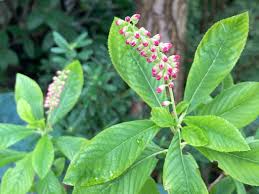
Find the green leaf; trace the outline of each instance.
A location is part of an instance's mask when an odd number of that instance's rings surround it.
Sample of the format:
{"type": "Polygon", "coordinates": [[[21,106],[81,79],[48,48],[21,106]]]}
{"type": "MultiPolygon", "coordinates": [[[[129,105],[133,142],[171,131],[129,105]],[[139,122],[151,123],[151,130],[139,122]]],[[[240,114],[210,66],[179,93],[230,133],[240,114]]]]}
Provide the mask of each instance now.
{"type": "Polygon", "coordinates": [[[57,108],[52,111],[50,116],[49,121],[52,125],[59,121],[62,118],[72,109],[78,100],[82,89],[84,80],[83,79],[83,71],[81,65],[79,61],[75,61],[65,67],[65,69],[70,71],[63,90],[61,95],[60,102],[57,108]]]}
{"type": "Polygon", "coordinates": [[[32,185],[34,177],[34,172],[31,163],[31,155],[28,155],[23,159],[17,162],[15,167],[13,168],[9,168],[5,173],[2,179],[0,193],[3,194],[26,194],[30,189],[32,185]]]}
{"type": "Polygon", "coordinates": [[[55,43],[61,48],[66,49],[70,47],[68,42],[61,36],[62,35],[57,32],[53,32],[53,35],[55,43]]]}
{"type": "Polygon", "coordinates": [[[27,122],[28,123],[32,123],[36,121],[34,120],[36,120],[34,116],[31,108],[29,103],[23,99],[19,99],[17,103],[17,112],[21,119],[27,122]]]}
{"type": "Polygon", "coordinates": [[[232,178],[228,176],[229,177],[225,177],[215,184],[211,189],[211,190],[210,194],[232,194],[234,192],[235,188],[234,182],[232,178]]]}
{"type": "Polygon", "coordinates": [[[168,111],[169,110],[163,107],[162,108],[160,107],[154,107],[156,108],[152,108],[151,115],[151,120],[157,125],[161,127],[171,127],[175,125],[176,124],[175,120],[172,115],[172,114],[168,111]]]}
{"type": "Polygon", "coordinates": [[[54,149],[51,141],[47,135],[42,137],[41,138],[38,142],[33,152],[32,157],[32,164],[34,169],[38,176],[42,179],[46,176],[49,171],[54,159],[54,149]]]}
{"type": "Polygon", "coordinates": [[[52,169],[56,176],[61,176],[65,167],[65,165],[66,159],[63,157],[57,159],[53,162],[53,166],[52,169]]]}
{"type": "Polygon", "coordinates": [[[0,38],[1,36],[0,43],[0,47],[1,49],[6,48],[10,47],[9,46],[9,38],[7,32],[3,30],[1,30],[0,33],[0,38]]]}
{"type": "Polygon", "coordinates": [[[175,135],[171,143],[166,156],[163,171],[163,180],[164,188],[171,194],[207,194],[208,192],[198,170],[198,166],[193,158],[190,154],[186,155],[182,154],[181,143],[181,139],[179,131],[175,135]]]}
{"type": "Polygon", "coordinates": [[[259,186],[259,178],[258,180],[259,174],[259,141],[254,141],[249,144],[251,150],[242,152],[220,152],[205,148],[196,148],[211,161],[217,161],[219,168],[220,168],[225,171],[224,172],[232,177],[237,180],[243,183],[256,186],[259,186]]]}
{"type": "Polygon", "coordinates": [[[185,123],[190,126],[195,126],[201,129],[205,135],[208,139],[208,144],[204,145],[207,147],[211,149],[223,152],[244,151],[250,150],[249,149],[249,147],[245,140],[237,128],[233,125],[227,121],[222,118],[215,116],[210,115],[206,116],[187,116],[184,120],[185,123]]]}
{"type": "Polygon", "coordinates": [[[233,179],[234,183],[236,187],[237,194],[246,194],[247,193],[245,187],[242,183],[238,181],[233,179]]]}
{"type": "Polygon", "coordinates": [[[21,74],[17,74],[16,79],[15,90],[15,94],[16,104],[21,99],[25,100],[30,106],[33,114],[36,119],[39,120],[44,118],[43,109],[43,96],[42,92],[40,88],[36,82],[30,78],[26,76],[21,74]]]}
{"type": "Polygon", "coordinates": [[[237,84],[230,88],[225,90],[217,96],[209,103],[205,106],[198,110],[198,114],[203,115],[216,115],[225,119],[234,124],[237,128],[241,128],[253,121],[258,117],[259,113],[259,82],[245,82],[237,84]]]}
{"type": "Polygon", "coordinates": [[[131,166],[157,133],[159,129],[153,122],[146,120],[138,120],[140,121],[125,122],[111,127],[103,131],[92,139],[89,144],[86,144],[73,159],[67,171],[64,181],[67,185],[89,186],[103,183],[114,179],[121,175],[125,170],[131,166]]]}
{"type": "Polygon", "coordinates": [[[150,177],[149,177],[143,186],[140,192],[138,193],[141,194],[160,194],[158,190],[156,182],[150,177]]]}
{"type": "Polygon", "coordinates": [[[101,184],[88,187],[85,187],[75,186],[73,193],[74,194],[118,194],[134,194],[139,193],[139,192],[155,167],[157,161],[154,157],[154,153],[152,149],[151,150],[149,149],[150,150],[145,150],[135,163],[121,175],[112,181],[101,184]]]}
{"type": "Polygon", "coordinates": [[[61,183],[60,183],[58,179],[52,171],[49,171],[47,175],[46,175],[44,179],[40,180],[39,181],[36,185],[36,190],[38,194],[63,194],[65,193],[64,188],[61,183]]]}
{"type": "Polygon", "coordinates": [[[54,141],[56,147],[70,160],[72,160],[75,155],[80,149],[82,146],[88,143],[88,140],[84,138],[79,137],[67,136],[61,136],[56,139],[55,142],[54,141]]]}
{"type": "Polygon", "coordinates": [[[160,94],[156,94],[156,89],[159,85],[163,84],[163,81],[158,81],[152,77],[151,70],[153,65],[148,64],[145,59],[139,55],[135,49],[130,46],[125,44],[125,38],[119,34],[119,30],[123,27],[115,25],[115,21],[119,18],[115,18],[111,27],[108,40],[109,53],[113,64],[115,68],[124,81],[147,103],[151,107],[157,107],[161,106],[161,102],[166,99],[166,93],[160,94]]]}
{"type": "Polygon", "coordinates": [[[16,125],[10,124],[1,124],[0,122],[0,149],[4,149],[10,146],[27,137],[33,134],[34,134],[34,130],[32,129],[27,128],[23,126],[16,125]]]}
{"type": "Polygon", "coordinates": [[[230,72],[236,63],[245,45],[248,33],[249,27],[249,21],[248,12],[222,20],[213,25],[207,32],[200,43],[196,51],[193,63],[188,76],[187,83],[184,96],[184,100],[190,103],[189,112],[196,108],[199,104],[203,102],[206,98],[230,72]]]}
{"type": "Polygon", "coordinates": [[[224,90],[229,88],[233,86],[234,84],[233,78],[230,73],[224,78],[224,80],[222,82],[222,89],[224,90]]]}
{"type": "Polygon", "coordinates": [[[9,149],[4,149],[6,150],[0,150],[0,167],[6,166],[5,165],[10,163],[15,162],[21,159],[25,156],[25,153],[24,152],[20,152],[9,149]]]}
{"type": "Polygon", "coordinates": [[[189,104],[185,101],[181,101],[181,102],[177,104],[176,109],[176,111],[178,115],[185,111],[186,111],[187,107],[188,109],[189,104]]]}
{"type": "Polygon", "coordinates": [[[208,144],[209,142],[208,138],[201,128],[200,128],[196,126],[186,126],[182,128],[182,136],[185,141],[189,144],[195,146],[204,146],[208,144]]]}

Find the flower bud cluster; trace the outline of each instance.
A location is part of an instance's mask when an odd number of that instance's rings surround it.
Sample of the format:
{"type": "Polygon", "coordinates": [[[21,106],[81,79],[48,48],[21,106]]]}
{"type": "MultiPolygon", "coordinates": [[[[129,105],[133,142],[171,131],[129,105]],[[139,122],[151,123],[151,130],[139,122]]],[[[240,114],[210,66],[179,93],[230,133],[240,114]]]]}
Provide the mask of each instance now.
{"type": "MultiPolygon", "coordinates": [[[[127,16],[125,20],[119,19],[115,21],[116,25],[123,27],[119,31],[120,34],[124,36],[126,40],[125,42],[126,44],[136,48],[140,55],[145,58],[147,62],[153,64],[152,71],[152,76],[157,80],[163,79],[165,82],[165,84],[161,85],[156,89],[157,93],[162,93],[166,87],[171,88],[175,87],[173,82],[176,78],[179,70],[180,59],[180,55],[174,55],[168,56],[166,55],[172,47],[172,43],[165,43],[161,42],[161,38],[160,34],[156,34],[155,36],[151,37],[151,33],[143,27],[139,28],[135,26],[138,22],[140,18],[140,14],[135,14],[131,17],[127,16]]],[[[167,103],[164,104],[168,107],[167,103]]]]}
{"type": "Polygon", "coordinates": [[[47,95],[45,100],[44,107],[49,109],[49,111],[53,111],[54,109],[58,107],[60,100],[61,94],[63,90],[70,71],[68,70],[64,70],[62,71],[57,71],[56,76],[53,77],[53,82],[49,85],[47,95]]]}

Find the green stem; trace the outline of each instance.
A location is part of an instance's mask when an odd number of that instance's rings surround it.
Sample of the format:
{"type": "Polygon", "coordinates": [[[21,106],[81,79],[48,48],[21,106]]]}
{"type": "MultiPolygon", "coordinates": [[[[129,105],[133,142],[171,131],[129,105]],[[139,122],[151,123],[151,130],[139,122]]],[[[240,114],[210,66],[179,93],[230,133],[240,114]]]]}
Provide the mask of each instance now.
{"type": "Polygon", "coordinates": [[[178,123],[178,116],[176,110],[175,102],[174,98],[173,89],[171,88],[169,88],[169,92],[171,100],[173,112],[177,123],[178,123]]]}

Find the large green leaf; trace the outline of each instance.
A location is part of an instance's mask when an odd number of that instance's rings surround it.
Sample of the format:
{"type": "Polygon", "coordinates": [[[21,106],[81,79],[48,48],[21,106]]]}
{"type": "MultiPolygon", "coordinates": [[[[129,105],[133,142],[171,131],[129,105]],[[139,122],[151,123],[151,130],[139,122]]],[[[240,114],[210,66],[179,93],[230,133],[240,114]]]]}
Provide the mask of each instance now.
{"type": "MultiPolygon", "coordinates": [[[[187,116],[184,120],[184,121],[189,127],[194,126],[200,128],[208,139],[208,144],[204,145],[205,146],[211,149],[223,152],[244,151],[246,151],[250,149],[244,138],[236,127],[227,121],[220,117],[210,115],[206,116],[187,116]]],[[[186,130],[186,134],[187,133],[191,130],[186,130]]],[[[195,132],[194,130],[193,133],[195,132]]],[[[191,136],[191,131],[190,134],[191,136]]]]}
{"type": "Polygon", "coordinates": [[[67,185],[89,186],[103,183],[114,179],[122,174],[127,169],[131,166],[157,133],[159,129],[153,122],[146,120],[138,120],[140,121],[125,122],[111,127],[103,131],[92,139],[89,144],[84,145],[77,155],[73,159],[67,171],[64,181],[67,185]]]}
{"type": "Polygon", "coordinates": [[[211,189],[210,194],[233,194],[234,190],[235,190],[235,186],[234,182],[232,178],[228,176],[229,177],[225,177],[219,181],[214,185],[213,186],[211,189]]]}
{"type": "Polygon", "coordinates": [[[65,193],[64,188],[61,183],[60,183],[58,179],[52,171],[49,171],[47,175],[46,175],[44,179],[40,180],[39,181],[36,185],[36,190],[38,194],[63,194],[65,193]]]}
{"type": "Polygon", "coordinates": [[[234,124],[237,128],[241,128],[245,126],[257,118],[259,114],[259,82],[245,82],[235,85],[230,88],[225,90],[217,96],[209,103],[204,106],[200,110],[199,108],[198,114],[203,115],[216,115],[225,119],[234,124]]]}
{"type": "Polygon", "coordinates": [[[208,192],[204,183],[200,175],[198,170],[198,166],[195,161],[193,157],[189,154],[190,155],[183,155],[181,147],[181,139],[179,131],[175,135],[168,150],[165,161],[163,171],[163,180],[164,188],[171,194],[207,194],[208,192]]]}
{"type": "Polygon", "coordinates": [[[145,183],[148,178],[150,174],[153,170],[157,161],[153,156],[157,154],[153,151],[158,150],[152,146],[147,149],[146,149],[134,164],[126,171],[120,176],[113,180],[112,181],[101,184],[88,187],[84,187],[76,186],[73,192],[73,194],[115,194],[134,194],[139,193],[139,192],[145,183]]]}
{"type": "Polygon", "coordinates": [[[143,186],[140,192],[138,193],[141,194],[160,194],[158,190],[156,182],[150,177],[149,177],[143,186]]]}
{"type": "Polygon", "coordinates": [[[228,174],[237,180],[243,183],[256,186],[259,186],[259,178],[258,180],[259,174],[259,141],[254,141],[249,144],[251,150],[242,152],[220,152],[213,150],[205,148],[197,148],[198,150],[210,160],[213,161],[217,161],[219,168],[221,168],[227,174],[228,174]]]}
{"type": "Polygon", "coordinates": [[[32,185],[34,177],[34,172],[31,163],[31,155],[28,155],[23,159],[17,162],[15,167],[13,168],[9,168],[5,173],[2,179],[0,193],[3,194],[26,194],[30,189],[32,185]]]}
{"type": "Polygon", "coordinates": [[[10,124],[0,124],[0,149],[4,149],[27,137],[33,134],[35,130],[27,128],[23,126],[16,125],[10,124]]]}
{"type": "Polygon", "coordinates": [[[151,120],[157,125],[161,127],[171,127],[175,125],[176,124],[175,120],[172,115],[172,114],[168,111],[169,110],[163,107],[154,107],[156,108],[152,108],[151,116],[151,120]]]}
{"type": "Polygon", "coordinates": [[[53,125],[54,124],[62,118],[73,108],[77,101],[81,93],[81,92],[83,85],[84,80],[83,79],[83,71],[81,65],[79,61],[75,61],[65,67],[65,69],[70,71],[63,90],[61,95],[60,102],[57,108],[53,110],[50,114],[49,122],[53,125]]]}
{"type": "Polygon", "coordinates": [[[54,158],[54,149],[51,141],[47,135],[45,135],[39,140],[33,152],[32,159],[32,164],[34,169],[38,176],[42,179],[47,175],[53,162],[54,158]]]}
{"type": "Polygon", "coordinates": [[[8,149],[4,149],[6,150],[0,150],[0,167],[5,166],[5,165],[16,161],[22,159],[25,155],[25,153],[24,152],[20,152],[8,149]]]}
{"type": "Polygon", "coordinates": [[[249,19],[247,11],[245,13],[232,17],[222,20],[213,25],[208,31],[203,38],[199,45],[195,54],[194,61],[188,76],[187,83],[184,96],[184,100],[190,102],[189,112],[195,108],[206,99],[209,95],[226,76],[231,70],[234,66],[240,56],[245,44],[247,38],[249,26],[248,21],[249,19]]]}
{"type": "Polygon", "coordinates": [[[39,120],[43,118],[44,117],[43,108],[43,96],[42,92],[40,88],[36,82],[30,78],[26,76],[21,74],[17,74],[15,88],[15,94],[16,104],[21,99],[25,100],[30,106],[32,110],[34,117],[39,120]]]}
{"type": "Polygon", "coordinates": [[[185,141],[189,144],[195,146],[204,146],[208,144],[209,142],[207,135],[202,131],[204,130],[196,126],[186,126],[184,127],[183,127],[181,131],[182,131],[182,136],[185,141]]]}
{"type": "Polygon", "coordinates": [[[156,88],[164,82],[158,81],[152,77],[151,70],[153,65],[148,64],[145,59],[139,55],[135,49],[130,46],[125,44],[125,40],[123,36],[119,34],[119,30],[123,27],[115,25],[115,21],[119,18],[115,18],[110,29],[108,41],[109,53],[113,64],[115,68],[125,82],[151,107],[157,107],[161,106],[161,102],[165,100],[165,93],[161,94],[156,94],[156,88]]]}
{"type": "Polygon", "coordinates": [[[233,86],[234,85],[234,81],[232,75],[229,73],[224,79],[222,82],[222,90],[228,89],[229,88],[233,86]]]}
{"type": "Polygon", "coordinates": [[[62,137],[58,137],[55,141],[55,144],[58,149],[70,160],[72,160],[75,155],[80,149],[84,144],[88,143],[88,140],[84,138],[80,137],[66,136],[60,136],[62,137]]]}

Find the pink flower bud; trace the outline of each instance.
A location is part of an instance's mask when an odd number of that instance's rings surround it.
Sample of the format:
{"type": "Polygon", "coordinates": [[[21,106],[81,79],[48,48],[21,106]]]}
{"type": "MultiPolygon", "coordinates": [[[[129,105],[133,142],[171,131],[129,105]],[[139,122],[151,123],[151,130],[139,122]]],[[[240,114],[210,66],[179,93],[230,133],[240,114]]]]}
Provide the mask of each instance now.
{"type": "Polygon", "coordinates": [[[124,42],[128,45],[131,43],[129,39],[128,39],[124,42]]]}
{"type": "Polygon", "coordinates": [[[165,88],[165,85],[159,85],[161,86],[157,87],[156,91],[157,93],[161,93],[165,88]]]}
{"type": "Polygon", "coordinates": [[[152,46],[150,50],[152,52],[156,52],[156,47],[154,46],[152,46]]]}
{"type": "Polygon", "coordinates": [[[159,67],[161,71],[164,67],[165,66],[163,62],[160,62],[159,67]]]}
{"type": "Polygon", "coordinates": [[[180,64],[180,62],[175,62],[175,67],[178,68],[179,68],[180,64]]]}
{"type": "Polygon", "coordinates": [[[173,70],[173,69],[170,65],[167,69],[168,74],[171,75],[171,74],[173,70]]]}
{"type": "Polygon", "coordinates": [[[131,18],[128,16],[126,16],[125,19],[126,22],[130,22],[131,18]]]}
{"type": "Polygon", "coordinates": [[[169,88],[174,88],[174,83],[172,82],[171,81],[168,85],[169,88]]]}
{"type": "Polygon", "coordinates": [[[181,56],[179,55],[173,55],[173,60],[174,62],[178,62],[181,58],[181,56]]]}
{"type": "Polygon", "coordinates": [[[154,61],[157,57],[157,55],[156,54],[152,54],[151,57],[154,61]]]}
{"type": "Polygon", "coordinates": [[[157,46],[159,45],[159,40],[153,40],[154,45],[157,46]]]}
{"type": "Polygon", "coordinates": [[[141,17],[141,15],[139,14],[134,14],[132,17],[139,20],[141,17]]]}
{"type": "Polygon", "coordinates": [[[137,31],[134,36],[137,40],[138,39],[140,38],[140,35],[137,31]]]}
{"type": "Polygon", "coordinates": [[[136,46],[136,41],[133,40],[130,44],[132,47],[136,46]]]}
{"type": "Polygon", "coordinates": [[[146,30],[145,35],[149,37],[151,36],[151,33],[150,32],[146,30]]]}
{"type": "Polygon", "coordinates": [[[158,42],[161,38],[160,34],[157,34],[151,38],[154,40],[158,40],[158,42]]]}
{"type": "Polygon", "coordinates": [[[165,53],[170,52],[168,51],[172,48],[172,44],[170,43],[160,43],[159,45],[162,52],[165,53]]]}
{"type": "Polygon", "coordinates": [[[156,80],[160,80],[162,77],[162,73],[161,71],[158,75],[157,73],[156,80]]]}
{"type": "Polygon", "coordinates": [[[115,24],[118,26],[119,26],[124,23],[124,21],[120,19],[116,20],[115,24]]]}
{"type": "Polygon", "coordinates": [[[145,41],[142,43],[144,47],[147,47],[149,45],[147,41],[145,41]]]}
{"type": "Polygon", "coordinates": [[[148,58],[145,60],[149,63],[153,62],[152,59],[148,58]]]}
{"type": "Polygon", "coordinates": [[[141,51],[140,54],[141,56],[146,57],[147,57],[147,55],[145,51],[141,51]]]}
{"type": "Polygon", "coordinates": [[[163,55],[162,58],[163,61],[166,62],[168,61],[168,59],[166,55],[163,55]]]}
{"type": "Polygon", "coordinates": [[[163,101],[162,103],[162,107],[163,105],[165,107],[170,105],[172,103],[169,101],[163,101]]]}
{"type": "Polygon", "coordinates": [[[165,74],[167,75],[164,75],[164,79],[165,81],[169,80],[169,75],[165,74]]]}

